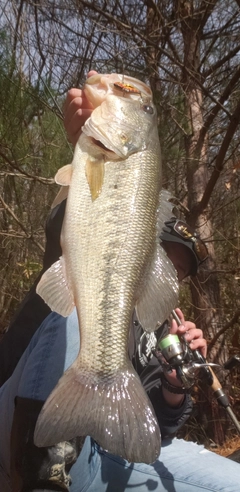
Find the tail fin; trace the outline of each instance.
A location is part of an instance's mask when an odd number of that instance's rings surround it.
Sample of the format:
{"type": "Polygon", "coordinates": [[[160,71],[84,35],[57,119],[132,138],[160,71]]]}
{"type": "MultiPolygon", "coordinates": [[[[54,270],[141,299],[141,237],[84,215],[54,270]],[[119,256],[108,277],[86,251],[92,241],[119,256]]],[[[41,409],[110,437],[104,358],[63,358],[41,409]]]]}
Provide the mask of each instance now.
{"type": "Polygon", "coordinates": [[[161,439],[158,424],[150,402],[138,377],[130,364],[124,371],[119,372],[105,380],[96,374],[92,374],[81,368],[75,362],[65,373],[47,400],[41,412],[36,426],[34,439],[37,446],[49,446],[74,437],[90,435],[103,448],[111,453],[118,455],[131,462],[140,462],[151,463],[156,460],[160,452],[161,439]]]}

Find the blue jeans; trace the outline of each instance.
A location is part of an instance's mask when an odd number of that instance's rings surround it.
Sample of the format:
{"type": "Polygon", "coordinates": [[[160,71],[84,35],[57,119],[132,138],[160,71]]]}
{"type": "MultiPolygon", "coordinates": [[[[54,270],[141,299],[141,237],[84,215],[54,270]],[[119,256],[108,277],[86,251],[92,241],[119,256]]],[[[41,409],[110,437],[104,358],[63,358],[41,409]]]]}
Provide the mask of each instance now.
{"type": "MultiPolygon", "coordinates": [[[[72,483],[70,492],[120,492],[134,490],[138,492],[156,491],[179,492],[200,492],[204,491],[225,492],[240,492],[240,468],[239,464],[208,451],[203,446],[177,439],[163,441],[159,459],[153,465],[139,464],[131,464],[120,458],[103,451],[94,441],[87,437],[81,453],[77,461],[71,469],[72,483]]],[[[75,359],[78,353],[80,343],[77,317],[75,311],[66,319],[54,313],[50,314],[35,334],[17,366],[12,376],[0,390],[0,492],[10,492],[9,480],[10,470],[10,436],[14,407],[14,396],[45,400],[62,374],[75,359]]]]}

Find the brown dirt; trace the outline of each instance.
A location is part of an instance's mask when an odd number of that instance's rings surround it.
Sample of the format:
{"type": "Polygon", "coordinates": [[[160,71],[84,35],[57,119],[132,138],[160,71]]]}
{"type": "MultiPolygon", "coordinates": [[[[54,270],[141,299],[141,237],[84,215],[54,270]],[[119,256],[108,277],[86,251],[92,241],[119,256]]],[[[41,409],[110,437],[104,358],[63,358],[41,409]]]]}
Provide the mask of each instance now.
{"type": "Polygon", "coordinates": [[[212,451],[222,456],[228,457],[238,462],[240,462],[240,436],[235,436],[225,442],[223,446],[215,448],[208,448],[212,451]]]}

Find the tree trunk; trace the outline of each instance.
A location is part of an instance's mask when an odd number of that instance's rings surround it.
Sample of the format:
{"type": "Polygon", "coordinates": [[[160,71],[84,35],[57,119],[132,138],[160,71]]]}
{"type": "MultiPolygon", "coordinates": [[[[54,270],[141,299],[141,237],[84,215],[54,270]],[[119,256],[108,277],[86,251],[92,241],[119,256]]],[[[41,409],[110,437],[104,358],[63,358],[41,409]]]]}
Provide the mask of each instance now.
{"type": "MultiPolygon", "coordinates": [[[[188,133],[185,137],[186,167],[186,175],[188,191],[188,202],[189,216],[187,217],[188,223],[196,229],[204,240],[208,241],[209,258],[203,266],[197,277],[192,279],[191,290],[195,321],[198,327],[202,329],[206,339],[210,341],[221,327],[221,304],[219,283],[216,274],[210,272],[215,270],[215,259],[214,246],[212,241],[213,233],[212,224],[209,218],[209,209],[204,210],[201,214],[195,213],[196,207],[203,195],[208,181],[208,175],[206,163],[207,159],[207,136],[202,142],[201,133],[204,123],[202,109],[202,101],[201,82],[199,72],[199,52],[201,31],[200,22],[193,14],[190,3],[179,1],[179,10],[181,21],[181,27],[184,43],[184,59],[182,75],[182,84],[185,102],[185,113],[188,123],[188,133]]],[[[216,443],[221,443],[224,439],[223,427],[219,417],[219,409],[212,400],[210,391],[209,395],[211,417],[207,419],[210,423],[208,432],[216,443]],[[217,427],[211,424],[217,420],[219,422],[217,427]]],[[[221,363],[223,357],[227,357],[226,353],[221,355],[221,360],[219,360],[220,353],[220,340],[215,345],[210,355],[212,360],[216,360],[221,363]]],[[[206,401],[202,407],[202,412],[206,414],[206,401]]],[[[224,350],[228,351],[226,345],[224,350]]]]}

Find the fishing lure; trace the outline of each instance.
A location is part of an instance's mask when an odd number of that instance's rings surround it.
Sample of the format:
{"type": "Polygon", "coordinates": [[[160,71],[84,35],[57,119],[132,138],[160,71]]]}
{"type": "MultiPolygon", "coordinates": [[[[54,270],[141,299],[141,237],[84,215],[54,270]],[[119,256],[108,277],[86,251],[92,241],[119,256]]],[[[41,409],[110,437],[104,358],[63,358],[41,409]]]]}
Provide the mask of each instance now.
{"type": "Polygon", "coordinates": [[[138,94],[141,95],[141,91],[132,85],[126,83],[116,82],[112,85],[114,85],[114,87],[122,91],[122,92],[138,94]]]}

